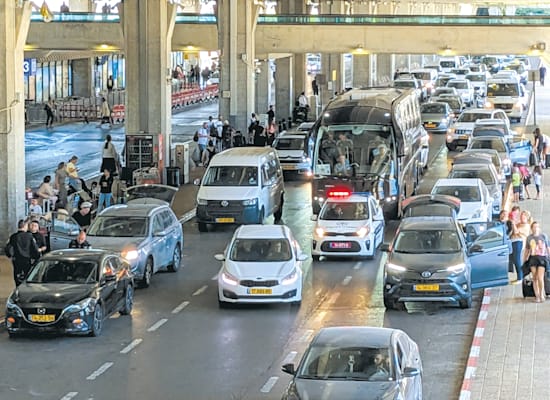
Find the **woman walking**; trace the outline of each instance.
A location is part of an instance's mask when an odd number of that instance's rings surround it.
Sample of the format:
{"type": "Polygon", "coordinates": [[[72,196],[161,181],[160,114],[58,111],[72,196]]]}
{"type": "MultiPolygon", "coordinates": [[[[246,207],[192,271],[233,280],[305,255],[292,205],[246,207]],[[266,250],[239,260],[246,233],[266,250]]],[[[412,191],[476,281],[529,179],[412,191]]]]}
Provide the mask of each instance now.
{"type": "Polygon", "coordinates": [[[104,208],[110,207],[112,200],[112,194],[113,178],[109,169],[105,167],[103,174],[100,178],[99,183],[100,191],[98,204],[97,211],[98,215],[104,208]]]}
{"type": "Polygon", "coordinates": [[[540,199],[541,190],[542,186],[542,169],[540,165],[536,165],[533,170],[533,178],[536,190],[536,200],[540,199]]]}
{"type": "Polygon", "coordinates": [[[66,184],[67,174],[65,162],[60,162],[55,172],[54,185],[54,189],[58,191],[58,201],[54,208],[66,208],[67,200],[67,191],[66,184]]]}
{"type": "Polygon", "coordinates": [[[102,151],[102,162],[100,172],[102,172],[106,169],[109,169],[111,176],[115,172],[117,172],[117,168],[118,154],[115,147],[112,143],[112,138],[110,134],[108,134],[102,151]]]}
{"type": "Polygon", "coordinates": [[[533,280],[533,286],[535,297],[535,302],[539,303],[544,302],[546,298],[545,285],[545,279],[546,269],[548,266],[548,257],[550,253],[550,247],[547,236],[542,232],[537,221],[531,223],[531,234],[527,237],[524,260],[526,260],[528,266],[529,266],[533,280]]]}

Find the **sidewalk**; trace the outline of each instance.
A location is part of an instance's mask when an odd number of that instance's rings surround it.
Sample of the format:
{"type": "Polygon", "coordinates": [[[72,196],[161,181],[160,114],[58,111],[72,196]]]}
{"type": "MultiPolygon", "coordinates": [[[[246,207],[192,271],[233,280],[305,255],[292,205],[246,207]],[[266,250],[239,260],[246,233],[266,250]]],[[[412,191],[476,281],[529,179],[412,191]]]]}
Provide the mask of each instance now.
{"type": "MultiPolygon", "coordinates": [[[[486,290],[481,308],[466,370],[460,400],[532,400],[545,400],[550,398],[550,387],[547,380],[550,375],[549,353],[550,349],[550,302],[535,304],[533,298],[522,298],[522,285],[509,285],[486,290]]],[[[543,232],[550,234],[550,217],[546,218],[545,213],[550,211],[550,170],[544,170],[542,195],[541,200],[525,200],[519,203],[520,208],[531,212],[533,219],[539,222],[543,232]]],[[[536,124],[544,134],[550,134],[550,88],[537,86],[535,90],[536,114],[536,124]]],[[[524,132],[528,138],[532,138],[531,133],[535,126],[533,116],[530,112],[524,132]]],[[[535,188],[532,184],[529,190],[533,193],[535,188]]],[[[515,274],[510,274],[511,278],[515,280],[515,274]]]]}

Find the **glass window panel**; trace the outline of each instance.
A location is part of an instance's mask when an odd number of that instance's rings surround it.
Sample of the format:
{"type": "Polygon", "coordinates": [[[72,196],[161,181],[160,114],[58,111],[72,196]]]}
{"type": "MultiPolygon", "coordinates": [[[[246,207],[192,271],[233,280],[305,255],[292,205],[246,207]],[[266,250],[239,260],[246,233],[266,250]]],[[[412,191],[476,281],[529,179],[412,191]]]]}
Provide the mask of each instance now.
{"type": "Polygon", "coordinates": [[[36,101],[39,102],[43,102],[43,92],[42,88],[43,82],[43,77],[41,64],[37,64],[36,77],[36,86],[35,84],[36,90],[36,101]]]}
{"type": "Polygon", "coordinates": [[[50,78],[48,89],[47,91],[51,97],[55,99],[56,97],[56,63],[54,62],[50,62],[49,68],[50,78]]]}
{"type": "Polygon", "coordinates": [[[63,70],[63,66],[64,62],[57,62],[56,65],[55,76],[56,74],[55,82],[56,82],[55,86],[56,96],[58,98],[63,98],[64,96],[63,91],[64,93],[63,87],[64,89],[63,70]]]}

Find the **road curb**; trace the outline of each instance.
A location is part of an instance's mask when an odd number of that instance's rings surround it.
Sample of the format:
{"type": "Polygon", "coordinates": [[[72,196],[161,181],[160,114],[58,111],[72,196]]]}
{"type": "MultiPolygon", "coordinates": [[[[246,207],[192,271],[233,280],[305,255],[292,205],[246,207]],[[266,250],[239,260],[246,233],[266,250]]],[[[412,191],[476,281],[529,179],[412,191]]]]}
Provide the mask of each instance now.
{"type": "Polygon", "coordinates": [[[491,300],[491,289],[485,289],[484,293],[472,342],[461,388],[459,400],[471,400],[471,390],[477,368],[479,358],[482,339],[484,335],[485,327],[491,300]]]}

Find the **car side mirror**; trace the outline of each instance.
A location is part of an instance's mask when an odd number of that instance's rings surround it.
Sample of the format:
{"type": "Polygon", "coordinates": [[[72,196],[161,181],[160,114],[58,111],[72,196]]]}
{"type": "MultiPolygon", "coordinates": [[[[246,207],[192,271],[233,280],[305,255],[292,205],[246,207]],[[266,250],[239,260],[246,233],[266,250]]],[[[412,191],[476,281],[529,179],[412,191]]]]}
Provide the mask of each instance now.
{"type": "Polygon", "coordinates": [[[420,370],[417,368],[409,367],[405,367],[402,373],[402,376],[406,378],[414,377],[419,375],[420,374],[420,370]]]}
{"type": "Polygon", "coordinates": [[[219,261],[224,261],[225,259],[225,258],[224,254],[216,254],[215,253],[214,258],[219,261]]]}
{"type": "Polygon", "coordinates": [[[469,249],[471,253],[479,253],[483,252],[483,247],[479,244],[473,244],[469,249]]]}
{"type": "Polygon", "coordinates": [[[304,261],[308,260],[309,256],[307,255],[308,254],[302,253],[298,255],[297,260],[300,261],[304,261]]]}
{"type": "Polygon", "coordinates": [[[287,363],[289,364],[284,364],[282,367],[282,371],[291,375],[295,375],[296,374],[295,367],[293,363],[287,363]]]}
{"type": "Polygon", "coordinates": [[[318,219],[318,215],[312,215],[310,219],[312,221],[317,221],[318,219]]]}
{"type": "Polygon", "coordinates": [[[200,186],[201,182],[201,179],[200,178],[196,178],[193,182],[194,185],[196,186],[200,186]]]}
{"type": "Polygon", "coordinates": [[[385,252],[389,252],[390,247],[389,244],[390,243],[382,243],[379,248],[380,251],[385,252]]]}

